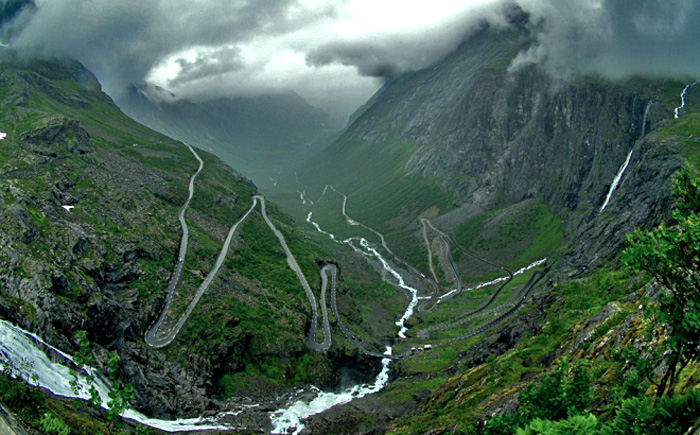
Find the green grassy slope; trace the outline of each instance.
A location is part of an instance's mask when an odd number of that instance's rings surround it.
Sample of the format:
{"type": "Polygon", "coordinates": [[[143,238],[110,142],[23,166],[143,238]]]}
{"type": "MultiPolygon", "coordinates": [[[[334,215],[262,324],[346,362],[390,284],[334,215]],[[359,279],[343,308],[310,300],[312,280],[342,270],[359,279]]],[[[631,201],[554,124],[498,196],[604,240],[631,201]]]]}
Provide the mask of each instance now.
{"type": "MultiPolygon", "coordinates": [[[[310,352],[303,343],[311,313],[303,291],[287,263],[277,240],[261,219],[259,210],[242,226],[223,267],[178,339],[164,351],[149,350],[142,343],[143,334],[162,308],[169,276],[173,269],[182,232],[176,216],[187,196],[187,181],[198,165],[188,148],[125,117],[102,91],[92,75],[76,63],[46,61],[21,64],[6,61],[0,64],[0,130],[8,135],[0,144],[0,204],[4,240],[13,243],[14,251],[0,251],[0,276],[9,282],[26,278],[37,281],[31,291],[48,296],[50,307],[34,300],[15,300],[11,288],[0,289],[3,316],[53,339],[69,353],[76,329],[88,329],[88,339],[106,349],[118,348],[124,361],[154,361],[156,352],[166,358],[160,364],[175,362],[194,375],[195,382],[209,383],[207,395],[231,394],[252,381],[263,391],[311,381],[324,383],[332,379],[330,359],[310,352]],[[14,312],[10,307],[18,303],[53,320],[47,324],[14,312]],[[237,387],[230,389],[224,379],[238,378],[237,387]],[[64,203],[75,207],[70,213],[61,208],[64,203]]],[[[196,180],[193,200],[186,216],[190,229],[190,245],[181,287],[172,306],[183,307],[212,266],[228,230],[249,208],[257,188],[210,153],[199,150],[205,168],[196,180]]],[[[282,231],[310,283],[317,284],[319,271],[316,261],[329,256],[311,242],[305,234],[272,203],[268,212],[282,231]]],[[[138,388],[145,388],[145,379],[127,379],[138,388]]]]}

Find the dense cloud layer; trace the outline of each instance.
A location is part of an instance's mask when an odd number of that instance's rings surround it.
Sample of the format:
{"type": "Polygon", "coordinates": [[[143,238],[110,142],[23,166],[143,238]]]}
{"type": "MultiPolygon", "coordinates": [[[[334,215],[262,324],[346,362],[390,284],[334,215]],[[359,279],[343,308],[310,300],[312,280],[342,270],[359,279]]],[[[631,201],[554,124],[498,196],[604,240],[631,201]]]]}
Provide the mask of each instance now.
{"type": "Polygon", "coordinates": [[[306,58],[308,64],[317,67],[337,63],[348,66],[355,66],[359,75],[388,79],[407,71],[424,68],[443,58],[451,52],[472,33],[485,23],[500,28],[507,26],[507,13],[509,2],[492,1],[465,8],[439,22],[433,23],[419,29],[411,29],[379,35],[371,33],[350,38],[336,37],[309,51],[306,58]]]}
{"type": "Polygon", "coordinates": [[[536,44],[515,59],[512,70],[527,62],[544,63],[551,72],[564,77],[576,70],[595,71],[610,75],[653,74],[700,76],[700,3],[696,0],[503,0],[434,0],[430,2],[411,0],[334,0],[205,0],[194,2],[187,0],[149,1],[135,0],[36,0],[38,10],[12,46],[25,52],[75,56],[96,73],[109,93],[117,94],[129,84],[145,82],[165,87],[181,97],[200,99],[224,95],[245,95],[292,90],[335,114],[346,116],[373,93],[383,80],[409,70],[424,68],[446,55],[480,25],[506,26],[505,12],[514,2],[531,14],[532,29],[536,32],[536,44]]]}
{"type": "Polygon", "coordinates": [[[521,53],[514,63],[513,68],[524,62],[545,62],[550,70],[557,74],[566,74],[578,70],[601,73],[608,76],[619,77],[636,74],[649,75],[665,75],[681,77],[697,77],[700,73],[700,2],[692,0],[571,0],[566,2],[534,0],[519,0],[523,8],[531,12],[533,22],[538,22],[538,43],[525,53],[521,53]]]}

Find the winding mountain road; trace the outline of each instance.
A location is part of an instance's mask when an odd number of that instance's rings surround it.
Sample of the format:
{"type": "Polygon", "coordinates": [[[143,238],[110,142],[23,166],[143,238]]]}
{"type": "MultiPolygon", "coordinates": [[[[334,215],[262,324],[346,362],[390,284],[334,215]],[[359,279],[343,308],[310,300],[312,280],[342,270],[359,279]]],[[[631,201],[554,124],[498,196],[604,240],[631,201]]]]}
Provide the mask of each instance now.
{"type": "MultiPolygon", "coordinates": [[[[178,216],[183,231],[178,258],[173,274],[168,285],[165,305],[159,317],[145,334],[144,340],[150,347],[161,348],[168,346],[177,336],[201,298],[217,274],[227,255],[233,236],[241,223],[245,221],[260,201],[263,219],[278,239],[284,251],[289,266],[296,274],[306,294],[312,309],[312,322],[307,338],[307,345],[315,350],[327,350],[331,345],[331,334],[326,304],[327,280],[326,274],[322,269],[321,274],[322,287],[321,296],[324,340],[320,344],[315,341],[318,319],[318,308],[315,297],[295,258],[282,234],[267,216],[265,198],[260,195],[253,196],[253,203],[248,210],[230,229],[217,259],[214,265],[204,281],[200,284],[194,297],[183,314],[172,329],[165,335],[159,334],[161,326],[168,313],[177,287],[180,282],[187,251],[189,236],[188,228],[184,215],[188,208],[193,195],[195,178],[203,168],[203,161],[189,144],[186,144],[199,163],[199,167],[190,179],[188,197],[178,216]]],[[[335,292],[335,271],[332,276],[332,292],[335,292]]]]}
{"type": "MultiPolygon", "coordinates": [[[[323,339],[320,343],[316,341],[318,322],[318,304],[311,288],[282,234],[267,215],[265,198],[261,195],[253,195],[253,203],[247,211],[230,229],[215,264],[205,279],[200,285],[185,312],[170,331],[163,335],[160,329],[168,313],[175,293],[181,279],[188,246],[189,234],[185,216],[193,195],[195,178],[203,168],[203,162],[194,150],[189,144],[186,144],[199,163],[199,167],[189,180],[188,197],[178,216],[183,232],[176,265],[168,285],[165,305],[159,317],[145,335],[144,340],[150,346],[157,348],[168,346],[177,336],[201,298],[217,274],[227,255],[233,236],[241,223],[247,219],[260,201],[262,217],[277,238],[284,252],[289,266],[295,273],[306,294],[312,310],[311,324],[306,340],[307,345],[312,349],[320,351],[329,349],[332,343],[326,299],[330,277],[331,309],[341,330],[351,343],[366,355],[384,358],[400,359],[413,353],[389,355],[368,350],[342,322],[337,307],[337,266],[328,263],[320,270],[321,282],[321,308],[323,339]]],[[[510,275],[482,306],[453,320],[420,331],[418,337],[427,338],[431,332],[453,328],[475,318],[500,313],[507,305],[512,305],[510,309],[489,322],[458,337],[430,347],[443,346],[457,340],[479,334],[499,322],[512,313],[522,304],[532,288],[543,276],[542,272],[535,272],[528,282],[510,302],[484,312],[491,304],[514,276],[509,270],[502,268],[510,275]]],[[[412,272],[430,282],[434,288],[434,294],[427,303],[434,301],[438,296],[439,291],[436,274],[432,262],[432,253],[425,226],[429,226],[440,235],[446,250],[446,254],[458,284],[457,290],[449,293],[459,293],[464,287],[451,257],[448,236],[435,228],[429,220],[421,218],[424,239],[429,253],[432,279],[426,277],[412,266],[394,254],[388,246],[383,235],[375,230],[350,218],[345,211],[347,196],[337,191],[329,185],[333,191],[343,196],[342,212],[349,224],[363,227],[378,236],[384,249],[412,272]]],[[[317,224],[316,229],[323,232],[317,224]]],[[[458,249],[466,251],[457,244],[458,249]]]]}
{"type": "MultiPolygon", "coordinates": [[[[330,271],[332,275],[331,298],[331,309],[341,331],[356,348],[365,355],[384,358],[401,359],[421,350],[443,347],[455,341],[465,339],[483,333],[514,313],[525,301],[528,295],[544,275],[542,271],[536,271],[517,293],[513,295],[509,301],[485,311],[492,304],[502,291],[511,281],[514,275],[521,273],[541,264],[547,260],[541,260],[521,269],[514,274],[506,268],[477,257],[454,242],[456,246],[470,256],[487,264],[503,269],[509,276],[474,287],[474,289],[498,283],[502,283],[496,291],[489,296],[481,297],[475,299],[488,299],[485,303],[470,312],[460,315],[449,321],[418,331],[417,338],[428,339],[431,332],[448,330],[464,324],[475,319],[490,316],[497,316],[485,324],[468,330],[459,336],[437,343],[418,348],[413,348],[406,353],[388,355],[368,350],[342,321],[337,305],[335,278],[337,271],[335,265],[327,265],[321,270],[324,275],[330,271]]],[[[426,224],[438,233],[445,246],[447,257],[458,285],[457,289],[450,292],[440,298],[459,293],[463,290],[463,284],[451,256],[449,236],[434,227],[428,219],[421,219],[423,226],[423,234],[429,254],[432,254],[427,235],[426,224]]],[[[335,190],[333,186],[327,185],[321,197],[325,194],[328,187],[343,197],[342,212],[348,223],[353,226],[361,226],[379,236],[386,251],[395,256],[388,246],[382,234],[348,216],[345,210],[347,196],[335,190]]],[[[341,243],[333,234],[323,230],[317,223],[311,220],[312,213],[308,214],[307,221],[314,226],[317,231],[328,236],[337,243],[341,243]]],[[[410,270],[422,275],[413,267],[407,265],[410,270]]],[[[433,268],[432,274],[436,275],[433,268]]]]}
{"type": "MultiPolygon", "coordinates": [[[[261,203],[261,208],[263,217],[266,223],[278,239],[286,255],[288,264],[295,273],[305,291],[312,308],[312,321],[310,330],[307,339],[307,345],[316,350],[325,350],[329,348],[331,344],[331,338],[330,329],[325,301],[326,286],[323,284],[322,293],[322,309],[323,323],[324,341],[321,343],[316,343],[315,338],[317,329],[318,313],[318,308],[315,297],[295,258],[289,248],[281,232],[276,228],[267,215],[264,196],[256,195],[253,199],[259,199],[261,203]]],[[[323,282],[328,280],[322,272],[321,277],[323,282]]]]}
{"type": "MultiPolygon", "coordinates": [[[[233,236],[240,223],[244,221],[250,214],[256,206],[256,201],[254,197],[253,204],[243,217],[236,222],[230,229],[226,239],[217,259],[213,267],[203,282],[199,286],[194,298],[190,303],[185,312],[167,335],[159,337],[157,333],[167,313],[172,297],[172,293],[167,294],[166,305],[159,318],[147,332],[145,338],[145,342],[150,346],[156,348],[161,348],[169,345],[177,336],[201,298],[215,277],[220,267],[225,259],[233,236]]],[[[184,257],[181,257],[177,265],[184,263],[184,257]]],[[[175,287],[167,289],[169,292],[173,291],[175,287]]]]}
{"type": "Polygon", "coordinates": [[[162,342],[156,338],[156,333],[164,319],[170,307],[176,289],[179,283],[181,278],[188,246],[189,234],[188,227],[185,218],[185,214],[193,196],[195,179],[203,168],[204,163],[198,155],[190,145],[185,143],[200,165],[194,174],[190,177],[188,188],[188,198],[178,214],[178,218],[182,229],[182,236],[176,266],[168,284],[165,305],[159,317],[147,332],[145,338],[146,343],[153,347],[163,347],[158,345],[162,342]]]}

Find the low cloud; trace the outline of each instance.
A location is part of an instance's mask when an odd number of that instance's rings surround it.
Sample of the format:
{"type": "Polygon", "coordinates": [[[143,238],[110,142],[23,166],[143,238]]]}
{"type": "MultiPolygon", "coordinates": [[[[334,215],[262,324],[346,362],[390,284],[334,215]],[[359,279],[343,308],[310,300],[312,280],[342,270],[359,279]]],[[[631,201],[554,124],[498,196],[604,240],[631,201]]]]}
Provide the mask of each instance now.
{"type": "Polygon", "coordinates": [[[338,116],[346,116],[370,97],[383,82],[407,71],[428,67],[457,48],[465,39],[486,24],[494,28],[504,28],[515,3],[529,14],[534,43],[514,59],[511,70],[532,62],[544,65],[552,74],[565,78],[575,72],[595,72],[615,77],[639,74],[700,76],[700,2],[692,0],[620,0],[436,0],[430,3],[414,0],[335,0],[177,0],[144,2],[140,0],[36,0],[37,9],[31,18],[4,26],[24,29],[11,43],[14,48],[32,54],[66,55],[77,58],[96,74],[108,92],[115,97],[130,84],[144,82],[166,88],[180,97],[194,99],[293,91],[338,116]]]}
{"type": "Polygon", "coordinates": [[[591,72],[613,77],[622,77],[634,75],[658,75],[684,77],[700,75],[700,19],[700,2],[693,0],[636,0],[633,4],[627,0],[572,0],[565,3],[554,0],[520,0],[521,7],[530,12],[536,35],[536,44],[518,55],[510,68],[516,69],[523,64],[535,62],[543,64],[556,76],[566,76],[574,72],[591,72]]]}
{"type": "Polygon", "coordinates": [[[320,67],[335,63],[354,67],[359,75],[389,80],[404,72],[425,68],[446,56],[457,48],[466,38],[485,25],[501,29],[507,25],[507,15],[512,9],[512,4],[500,1],[492,1],[464,8],[456,14],[442,21],[421,28],[392,32],[371,33],[351,38],[338,38],[320,45],[307,54],[306,61],[309,66],[320,67]]]}

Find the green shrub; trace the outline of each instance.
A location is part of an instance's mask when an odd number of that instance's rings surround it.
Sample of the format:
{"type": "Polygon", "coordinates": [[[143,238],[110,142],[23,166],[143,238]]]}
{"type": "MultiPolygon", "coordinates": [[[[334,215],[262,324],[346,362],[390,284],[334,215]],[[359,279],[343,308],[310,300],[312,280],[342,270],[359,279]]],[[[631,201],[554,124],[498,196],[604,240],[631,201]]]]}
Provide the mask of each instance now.
{"type": "Polygon", "coordinates": [[[41,419],[39,423],[44,433],[48,435],[69,435],[71,432],[70,428],[62,421],[50,413],[46,413],[41,419]]]}
{"type": "Polygon", "coordinates": [[[672,195],[676,200],[673,216],[674,223],[668,226],[662,222],[654,231],[644,232],[639,229],[627,237],[630,245],[624,252],[622,260],[624,264],[637,273],[646,272],[665,288],[659,295],[659,306],[651,306],[651,314],[658,319],[659,323],[666,325],[668,331],[665,346],[671,351],[667,368],[658,383],[657,397],[667,394],[671,395],[682,370],[691,362],[700,360],[700,283],[697,272],[700,261],[700,173],[687,165],[674,176],[672,186],[672,195]]]}
{"type": "Polygon", "coordinates": [[[594,415],[590,414],[585,416],[579,415],[572,416],[564,420],[553,422],[550,420],[534,419],[525,428],[518,428],[516,434],[519,435],[595,435],[600,433],[598,429],[598,421],[594,415]]]}

